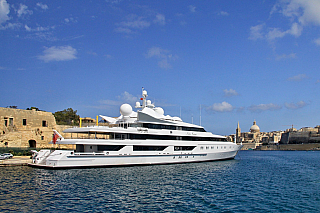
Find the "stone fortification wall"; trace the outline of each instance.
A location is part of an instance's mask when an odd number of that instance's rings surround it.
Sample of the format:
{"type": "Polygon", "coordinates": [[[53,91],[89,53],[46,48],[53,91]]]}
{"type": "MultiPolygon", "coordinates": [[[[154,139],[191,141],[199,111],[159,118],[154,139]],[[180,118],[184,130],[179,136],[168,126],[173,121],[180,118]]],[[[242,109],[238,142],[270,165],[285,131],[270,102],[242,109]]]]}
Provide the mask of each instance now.
{"type": "MultiPolygon", "coordinates": [[[[55,119],[54,115],[50,112],[31,110],[14,109],[10,108],[4,108],[0,107],[0,147],[9,147],[32,148],[51,148],[57,146],[48,143],[52,140],[53,130],[55,129],[65,137],[62,131],[70,126],[63,126],[57,125],[55,119]]],[[[69,148],[67,147],[61,145],[61,148],[69,148]]]]}
{"type": "Polygon", "coordinates": [[[285,151],[290,150],[307,150],[305,151],[314,150],[320,150],[320,143],[310,143],[308,144],[290,144],[272,145],[265,145],[257,147],[257,150],[263,150],[261,151],[272,150],[281,150],[285,151]]]}
{"type": "Polygon", "coordinates": [[[303,131],[298,132],[294,131],[295,132],[287,132],[282,134],[282,138],[281,139],[280,144],[299,144],[316,143],[320,143],[320,134],[317,132],[301,132],[303,131]]]}

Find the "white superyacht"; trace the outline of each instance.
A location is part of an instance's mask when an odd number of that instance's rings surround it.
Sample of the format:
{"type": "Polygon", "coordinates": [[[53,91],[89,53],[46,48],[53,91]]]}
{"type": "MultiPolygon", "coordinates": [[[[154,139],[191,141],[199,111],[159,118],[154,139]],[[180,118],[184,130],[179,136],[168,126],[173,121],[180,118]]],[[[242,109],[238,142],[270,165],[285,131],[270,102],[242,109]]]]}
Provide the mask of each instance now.
{"type": "Polygon", "coordinates": [[[129,104],[125,104],[121,105],[120,110],[121,115],[117,118],[99,115],[100,117],[110,124],[107,126],[96,126],[71,128],[63,131],[66,133],[72,133],[70,139],[64,138],[55,130],[55,133],[60,139],[56,141],[55,135],[52,143],[75,145],[76,150],[54,150],[44,149],[34,153],[33,158],[33,163],[29,164],[30,166],[55,169],[62,168],[97,167],[124,166],[142,165],[165,164],[186,163],[210,161],[233,159],[241,148],[242,146],[232,142],[228,142],[224,136],[217,135],[205,131],[204,127],[184,122],[178,117],[172,117],[168,115],[164,115],[164,110],[159,107],[155,107],[147,97],[147,91],[142,89],[142,104],[136,101],[136,106],[139,110],[135,113],[129,104]]]}

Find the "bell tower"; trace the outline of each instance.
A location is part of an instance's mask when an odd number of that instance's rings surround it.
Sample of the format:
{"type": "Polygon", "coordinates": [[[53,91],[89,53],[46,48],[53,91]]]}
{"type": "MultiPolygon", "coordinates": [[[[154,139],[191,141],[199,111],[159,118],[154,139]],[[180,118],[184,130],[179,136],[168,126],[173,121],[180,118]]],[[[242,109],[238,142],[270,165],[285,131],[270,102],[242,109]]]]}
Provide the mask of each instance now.
{"type": "Polygon", "coordinates": [[[237,143],[240,143],[241,129],[239,125],[239,120],[238,123],[236,130],[236,139],[237,143]]]}

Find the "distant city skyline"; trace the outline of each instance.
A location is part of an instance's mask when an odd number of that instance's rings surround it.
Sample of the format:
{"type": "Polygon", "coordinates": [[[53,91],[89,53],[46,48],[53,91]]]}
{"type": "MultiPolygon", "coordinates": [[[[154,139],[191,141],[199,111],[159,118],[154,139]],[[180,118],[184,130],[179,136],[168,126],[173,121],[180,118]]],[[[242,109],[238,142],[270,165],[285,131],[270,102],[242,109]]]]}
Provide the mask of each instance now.
{"type": "Polygon", "coordinates": [[[148,91],[149,99],[171,116],[181,116],[183,121],[200,124],[200,105],[201,107],[201,124],[207,130],[217,134],[227,135],[234,134],[238,121],[243,131],[248,131],[255,119],[261,130],[267,132],[287,129],[292,124],[299,129],[306,126],[314,127],[320,123],[318,90],[320,90],[320,2],[303,0],[241,1],[234,0],[228,1],[147,1],[99,0],[91,2],[85,1],[44,1],[0,0],[0,70],[1,76],[0,107],[16,106],[20,109],[25,109],[33,106],[45,111],[54,112],[72,108],[82,117],[96,117],[96,115],[119,116],[119,108],[121,104],[128,103],[134,106],[134,102],[140,99],[142,86],[148,91]]]}

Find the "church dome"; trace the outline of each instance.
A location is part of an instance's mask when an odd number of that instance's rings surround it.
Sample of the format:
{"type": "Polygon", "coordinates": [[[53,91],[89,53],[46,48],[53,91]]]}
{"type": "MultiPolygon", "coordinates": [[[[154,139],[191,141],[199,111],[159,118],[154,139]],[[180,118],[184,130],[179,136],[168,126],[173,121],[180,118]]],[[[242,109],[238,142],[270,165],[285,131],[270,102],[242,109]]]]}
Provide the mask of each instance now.
{"type": "Polygon", "coordinates": [[[254,121],[253,124],[250,129],[250,132],[254,133],[255,132],[260,132],[260,129],[258,125],[256,125],[256,121],[254,121]]]}

